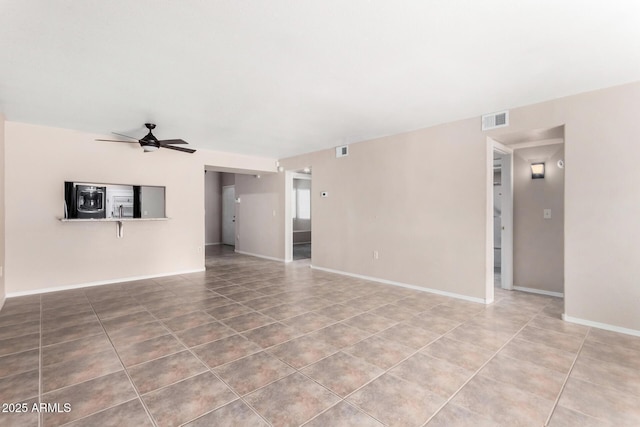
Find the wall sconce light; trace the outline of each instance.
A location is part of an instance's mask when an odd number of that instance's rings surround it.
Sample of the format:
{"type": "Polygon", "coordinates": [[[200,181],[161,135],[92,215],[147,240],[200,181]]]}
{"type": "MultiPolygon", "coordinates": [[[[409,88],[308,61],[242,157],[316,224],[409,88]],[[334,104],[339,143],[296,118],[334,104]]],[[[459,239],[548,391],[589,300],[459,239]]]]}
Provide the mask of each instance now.
{"type": "Polygon", "coordinates": [[[531,174],[532,172],[531,178],[534,179],[544,179],[545,173],[545,163],[532,163],[531,166],[531,174]]]}

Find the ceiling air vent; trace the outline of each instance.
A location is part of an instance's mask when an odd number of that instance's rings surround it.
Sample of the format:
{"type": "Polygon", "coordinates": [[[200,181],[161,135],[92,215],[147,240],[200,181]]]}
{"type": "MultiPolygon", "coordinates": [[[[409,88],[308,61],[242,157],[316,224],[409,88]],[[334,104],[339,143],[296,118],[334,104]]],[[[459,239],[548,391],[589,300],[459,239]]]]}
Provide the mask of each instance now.
{"type": "Polygon", "coordinates": [[[336,147],[336,158],[348,156],[349,152],[348,151],[348,146],[346,145],[344,146],[342,146],[336,147]]]}
{"type": "Polygon", "coordinates": [[[493,113],[482,116],[482,130],[484,131],[509,126],[509,111],[503,111],[501,112],[493,113]]]}

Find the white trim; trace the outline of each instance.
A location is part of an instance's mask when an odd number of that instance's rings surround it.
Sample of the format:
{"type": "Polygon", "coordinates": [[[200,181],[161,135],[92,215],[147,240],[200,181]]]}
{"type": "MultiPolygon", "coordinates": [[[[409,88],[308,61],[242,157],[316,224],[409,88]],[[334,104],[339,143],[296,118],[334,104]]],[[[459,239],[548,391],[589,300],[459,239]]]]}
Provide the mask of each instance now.
{"type": "Polygon", "coordinates": [[[414,290],[422,291],[440,295],[460,299],[477,303],[488,304],[493,303],[493,299],[485,299],[467,296],[459,294],[414,285],[368,276],[321,267],[311,265],[310,267],[314,269],[347,276],[387,284],[407,288],[414,290]]]}
{"type": "Polygon", "coordinates": [[[2,300],[0,302],[0,309],[1,311],[3,307],[6,300],[6,295],[3,295],[2,300]]]}
{"type": "Polygon", "coordinates": [[[306,174],[295,172],[293,172],[292,175],[294,179],[307,180],[312,180],[312,176],[310,174],[306,174]]]}
{"type": "Polygon", "coordinates": [[[287,171],[285,173],[284,216],[283,221],[284,219],[284,252],[285,262],[293,262],[293,213],[291,208],[292,194],[294,190],[294,178],[295,172],[287,171]]]}
{"type": "Polygon", "coordinates": [[[533,288],[523,287],[517,286],[513,286],[513,289],[519,291],[537,294],[545,295],[555,297],[562,298],[564,297],[564,293],[537,289],[533,288]]]}
{"type": "Polygon", "coordinates": [[[216,242],[214,243],[205,243],[205,246],[210,246],[219,245],[223,244],[220,242],[216,242]]]}
{"type": "Polygon", "coordinates": [[[8,298],[45,293],[89,287],[99,286],[118,283],[123,283],[127,282],[171,276],[180,275],[206,271],[205,267],[200,269],[186,270],[175,272],[150,275],[128,277],[101,281],[90,282],[72,285],[67,285],[48,288],[44,288],[33,290],[7,293],[6,297],[8,298]]]}
{"type": "Polygon", "coordinates": [[[285,263],[292,262],[283,259],[272,257],[262,255],[243,251],[235,250],[235,252],[239,254],[251,256],[264,259],[281,262],[285,263]]]}
{"type": "Polygon", "coordinates": [[[563,313],[561,318],[565,321],[586,326],[593,327],[606,330],[625,334],[635,336],[640,336],[640,330],[631,329],[598,322],[577,318],[569,316],[563,313]]]}

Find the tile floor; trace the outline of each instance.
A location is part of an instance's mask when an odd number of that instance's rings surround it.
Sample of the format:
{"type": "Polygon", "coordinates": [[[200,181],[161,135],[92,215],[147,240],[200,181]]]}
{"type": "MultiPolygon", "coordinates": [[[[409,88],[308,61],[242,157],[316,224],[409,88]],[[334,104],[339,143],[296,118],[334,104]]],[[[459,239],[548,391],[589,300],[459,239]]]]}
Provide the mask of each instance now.
{"type": "Polygon", "coordinates": [[[496,302],[489,306],[311,270],[306,260],[286,265],[234,254],[220,246],[207,257],[207,272],[9,299],[0,313],[0,403],[27,403],[28,413],[0,412],[1,426],[301,426],[604,426],[637,426],[640,422],[640,338],[561,322],[562,300],[496,289],[496,302]],[[31,412],[33,403],[70,403],[71,412],[31,412]]]}

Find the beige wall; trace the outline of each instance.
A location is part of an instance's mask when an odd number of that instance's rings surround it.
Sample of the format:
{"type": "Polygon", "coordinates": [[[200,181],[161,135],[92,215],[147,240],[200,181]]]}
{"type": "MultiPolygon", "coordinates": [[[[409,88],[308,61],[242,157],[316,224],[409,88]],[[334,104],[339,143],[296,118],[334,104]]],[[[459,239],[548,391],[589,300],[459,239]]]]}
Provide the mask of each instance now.
{"type": "Polygon", "coordinates": [[[486,154],[485,137],[479,130],[479,118],[350,145],[349,157],[335,158],[335,150],[331,149],[280,161],[287,170],[297,170],[310,165],[313,171],[312,216],[312,265],[320,267],[428,288],[483,300],[485,293],[485,158],[486,154]],[[321,191],[328,191],[328,197],[320,198],[321,191]],[[379,259],[374,260],[372,251],[378,251],[379,259]]]}
{"type": "Polygon", "coordinates": [[[513,180],[514,186],[514,241],[513,245],[514,273],[514,286],[523,287],[559,293],[564,293],[564,170],[557,166],[557,161],[564,158],[564,144],[542,146],[514,150],[513,180]],[[545,179],[532,179],[530,165],[535,162],[545,162],[545,179]],[[543,209],[551,209],[551,219],[543,219],[543,209]]]}
{"type": "Polygon", "coordinates": [[[280,260],[284,260],[284,173],[276,173],[272,174],[263,174],[260,179],[252,175],[235,174],[235,197],[240,199],[240,203],[236,204],[236,251],[280,260]]]}
{"type": "Polygon", "coordinates": [[[6,175],[6,293],[18,293],[136,277],[168,274],[204,269],[204,185],[203,172],[206,165],[261,171],[273,171],[276,160],[201,150],[192,155],[166,150],[145,154],[138,146],[93,141],[100,136],[70,130],[7,122],[5,135],[6,175]],[[63,223],[57,219],[63,215],[63,184],[65,180],[166,186],[166,213],[171,220],[125,223],[123,239],[116,238],[116,226],[112,223],[63,223]]]}
{"type": "Polygon", "coordinates": [[[5,300],[5,257],[5,119],[4,115],[0,112],[0,269],[2,269],[2,274],[0,274],[0,310],[2,307],[5,300]]]}
{"type": "Polygon", "coordinates": [[[326,150],[280,161],[288,171],[312,165],[314,178],[312,263],[317,266],[416,285],[483,299],[485,291],[487,203],[486,193],[487,161],[486,137],[565,125],[565,314],[570,318],[640,331],[639,288],[640,264],[636,261],[640,255],[640,205],[632,190],[640,187],[640,174],[638,170],[640,123],[636,116],[640,108],[640,82],[510,110],[510,127],[481,133],[479,117],[408,133],[350,145],[349,157],[336,159],[334,150],[326,150]],[[372,250],[380,250],[380,260],[372,260],[372,250]],[[329,198],[320,199],[319,191],[329,191],[329,198]]]}
{"type": "Polygon", "coordinates": [[[222,191],[221,172],[207,171],[205,174],[205,244],[219,244],[221,240],[222,202],[222,191]]]}

